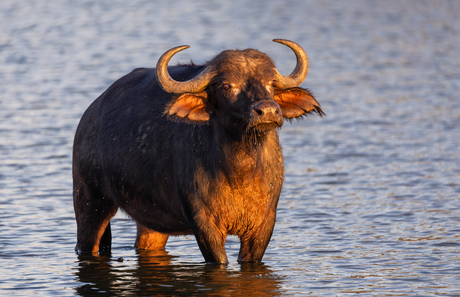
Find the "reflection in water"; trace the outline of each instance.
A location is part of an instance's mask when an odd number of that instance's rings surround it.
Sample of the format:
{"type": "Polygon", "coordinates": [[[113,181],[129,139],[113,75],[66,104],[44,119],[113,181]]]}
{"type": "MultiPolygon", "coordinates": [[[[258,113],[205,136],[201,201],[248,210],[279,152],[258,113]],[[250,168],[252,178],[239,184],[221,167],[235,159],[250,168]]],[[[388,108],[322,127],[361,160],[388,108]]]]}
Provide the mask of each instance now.
{"type": "Polygon", "coordinates": [[[250,295],[276,296],[282,294],[280,277],[274,274],[267,265],[261,263],[255,264],[242,263],[236,271],[222,265],[188,264],[173,262],[174,256],[169,255],[167,251],[143,251],[137,253],[137,259],[138,265],[125,265],[122,260],[113,259],[110,254],[98,256],[88,255],[79,255],[78,269],[76,275],[81,284],[76,290],[80,296],[90,296],[94,294],[121,295],[120,293],[139,296],[192,295],[190,294],[229,296],[250,295]]]}

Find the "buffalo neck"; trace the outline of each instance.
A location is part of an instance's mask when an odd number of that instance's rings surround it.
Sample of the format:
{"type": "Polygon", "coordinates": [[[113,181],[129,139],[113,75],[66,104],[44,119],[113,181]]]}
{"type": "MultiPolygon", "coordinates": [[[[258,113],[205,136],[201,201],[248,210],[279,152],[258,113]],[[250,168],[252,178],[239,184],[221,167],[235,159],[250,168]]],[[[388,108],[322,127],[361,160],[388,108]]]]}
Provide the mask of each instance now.
{"type": "Polygon", "coordinates": [[[228,179],[230,177],[240,179],[250,179],[257,175],[263,176],[267,167],[279,167],[279,171],[283,171],[283,162],[277,128],[262,134],[257,134],[251,131],[239,134],[230,135],[226,133],[224,128],[215,125],[213,129],[213,142],[212,146],[215,151],[212,155],[216,157],[210,162],[215,164],[214,168],[218,168],[224,172],[228,179]],[[224,164],[222,160],[226,160],[224,164]]]}

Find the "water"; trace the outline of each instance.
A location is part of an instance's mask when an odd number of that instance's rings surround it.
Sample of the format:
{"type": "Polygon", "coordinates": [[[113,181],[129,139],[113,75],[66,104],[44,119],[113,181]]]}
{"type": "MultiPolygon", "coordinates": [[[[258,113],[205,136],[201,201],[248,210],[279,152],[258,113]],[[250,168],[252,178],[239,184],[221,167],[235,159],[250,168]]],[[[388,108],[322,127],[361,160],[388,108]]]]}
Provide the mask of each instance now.
{"type": "Polygon", "coordinates": [[[251,5],[243,1],[171,1],[161,4],[148,1],[4,1],[0,3],[0,210],[0,296],[17,296],[34,294],[50,296],[101,295],[320,295],[341,296],[348,295],[407,296],[460,295],[460,71],[460,1],[252,1],[251,5]],[[281,73],[288,74],[296,61],[289,49],[272,42],[273,37],[295,40],[306,49],[310,59],[310,72],[303,86],[312,89],[328,116],[324,119],[315,116],[283,127],[281,136],[286,162],[286,180],[279,205],[278,218],[273,237],[261,265],[240,265],[236,263],[238,248],[237,238],[229,237],[226,248],[231,264],[227,268],[206,266],[193,237],[170,238],[166,252],[138,253],[132,249],[136,226],[120,211],[113,221],[113,254],[96,258],[75,256],[76,230],[72,205],[71,154],[73,137],[78,121],[86,107],[116,79],[137,67],[153,67],[161,53],[174,46],[188,44],[192,47],[177,55],[172,62],[205,62],[223,49],[253,47],[272,55],[281,73]]]}

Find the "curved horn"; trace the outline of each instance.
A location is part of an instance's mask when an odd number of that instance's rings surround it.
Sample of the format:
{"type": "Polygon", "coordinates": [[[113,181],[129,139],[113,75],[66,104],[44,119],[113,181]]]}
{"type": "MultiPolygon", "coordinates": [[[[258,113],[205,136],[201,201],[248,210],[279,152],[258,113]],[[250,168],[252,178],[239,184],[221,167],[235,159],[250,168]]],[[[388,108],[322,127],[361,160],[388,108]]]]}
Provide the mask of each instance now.
{"type": "Polygon", "coordinates": [[[180,93],[195,92],[199,92],[204,90],[211,79],[212,75],[210,67],[206,67],[201,73],[192,79],[184,82],[177,81],[171,78],[167,69],[170,59],[177,53],[181,51],[190,47],[187,45],[175,47],[165,52],[160,58],[157,63],[156,69],[157,79],[159,84],[166,92],[171,93],[180,93]]]}
{"type": "Polygon", "coordinates": [[[301,46],[294,42],[284,39],[275,39],[272,41],[280,43],[289,47],[294,52],[296,56],[297,62],[296,66],[293,72],[288,76],[282,76],[275,67],[275,79],[274,86],[280,88],[287,88],[296,87],[300,85],[305,79],[308,73],[309,67],[309,63],[307,55],[305,51],[301,46]]]}

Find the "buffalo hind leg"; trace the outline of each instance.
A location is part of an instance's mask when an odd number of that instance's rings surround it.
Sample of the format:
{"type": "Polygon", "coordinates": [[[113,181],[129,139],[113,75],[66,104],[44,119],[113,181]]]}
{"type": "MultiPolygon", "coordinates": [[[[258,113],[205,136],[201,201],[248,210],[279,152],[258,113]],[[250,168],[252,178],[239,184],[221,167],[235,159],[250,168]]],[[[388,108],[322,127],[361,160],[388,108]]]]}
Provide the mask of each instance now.
{"type": "Polygon", "coordinates": [[[75,248],[77,253],[94,253],[100,251],[106,251],[111,249],[111,235],[110,220],[116,213],[118,208],[112,200],[102,196],[100,193],[92,193],[83,183],[79,183],[78,186],[74,192],[74,207],[77,225],[77,244],[75,248]]]}
{"type": "Polygon", "coordinates": [[[109,221],[101,238],[99,246],[99,251],[110,251],[111,249],[112,240],[111,229],[110,221],[109,221]]]}
{"type": "Polygon", "coordinates": [[[100,251],[109,251],[111,248],[111,235],[110,220],[112,216],[101,219],[93,219],[87,220],[77,219],[77,244],[75,248],[77,253],[94,253],[100,251]]]}
{"type": "Polygon", "coordinates": [[[241,244],[239,253],[238,258],[238,262],[261,262],[263,256],[271,238],[276,218],[276,213],[272,211],[270,213],[264,222],[255,232],[251,232],[250,234],[241,236],[240,240],[241,244]]]}
{"type": "Polygon", "coordinates": [[[135,248],[139,250],[160,250],[164,249],[169,236],[168,234],[161,233],[150,229],[144,226],[137,221],[137,235],[135,243],[135,248]]]}

